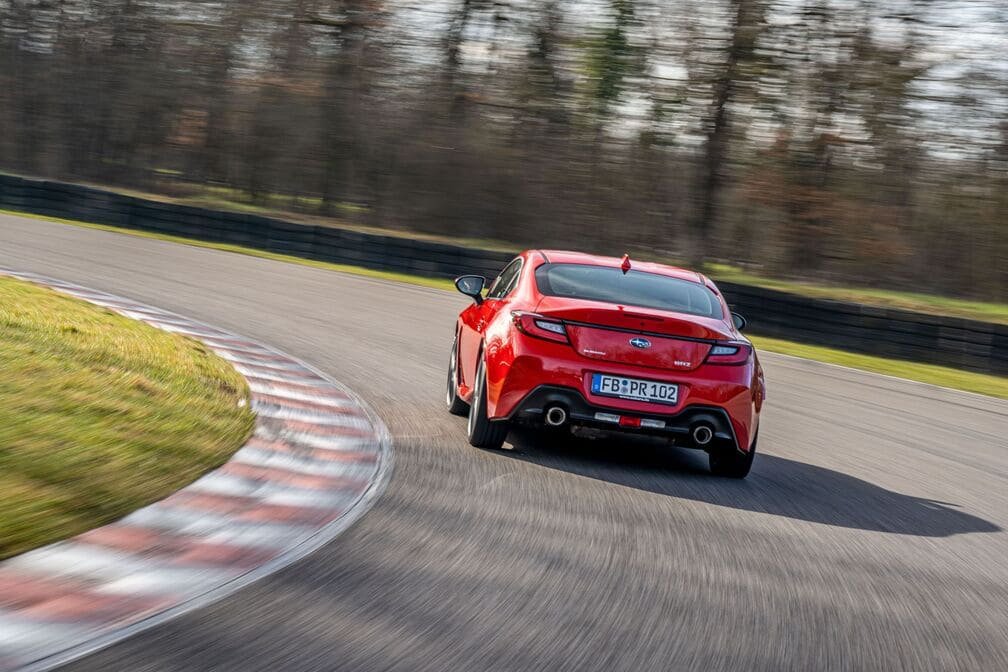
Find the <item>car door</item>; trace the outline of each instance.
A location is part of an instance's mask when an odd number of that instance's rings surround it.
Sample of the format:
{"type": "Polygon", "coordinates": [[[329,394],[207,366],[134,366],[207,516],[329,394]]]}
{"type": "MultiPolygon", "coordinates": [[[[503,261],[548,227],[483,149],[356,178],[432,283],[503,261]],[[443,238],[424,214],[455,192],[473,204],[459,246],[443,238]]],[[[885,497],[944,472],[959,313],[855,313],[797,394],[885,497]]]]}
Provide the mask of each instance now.
{"type": "Polygon", "coordinates": [[[506,300],[517,284],[523,261],[520,257],[509,263],[491,284],[486,296],[481,304],[471,306],[462,313],[461,318],[462,323],[459,336],[461,383],[467,387],[471,387],[474,380],[476,367],[485,328],[502,308],[506,305],[506,300]]]}

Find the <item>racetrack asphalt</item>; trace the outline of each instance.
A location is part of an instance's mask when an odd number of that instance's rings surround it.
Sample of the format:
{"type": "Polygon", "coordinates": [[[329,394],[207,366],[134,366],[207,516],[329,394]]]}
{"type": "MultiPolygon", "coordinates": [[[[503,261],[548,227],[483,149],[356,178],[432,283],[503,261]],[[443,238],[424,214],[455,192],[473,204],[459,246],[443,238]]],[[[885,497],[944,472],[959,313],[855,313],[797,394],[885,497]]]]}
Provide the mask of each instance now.
{"type": "Polygon", "coordinates": [[[131,236],[0,215],[0,266],[45,274],[163,307],[276,345],[351,386],[384,420],[392,433],[396,467],[385,493],[368,514],[334,542],[295,564],[218,602],[80,660],[66,669],[152,671],[229,670],[465,670],[1008,670],[1008,402],[770,354],[763,355],[769,388],[757,459],[749,479],[739,482],[711,477],[702,454],[642,442],[574,441],[553,444],[519,432],[504,452],[480,452],[466,444],[464,420],[445,413],[442,391],[455,314],[467,300],[451,293],[131,236]]]}

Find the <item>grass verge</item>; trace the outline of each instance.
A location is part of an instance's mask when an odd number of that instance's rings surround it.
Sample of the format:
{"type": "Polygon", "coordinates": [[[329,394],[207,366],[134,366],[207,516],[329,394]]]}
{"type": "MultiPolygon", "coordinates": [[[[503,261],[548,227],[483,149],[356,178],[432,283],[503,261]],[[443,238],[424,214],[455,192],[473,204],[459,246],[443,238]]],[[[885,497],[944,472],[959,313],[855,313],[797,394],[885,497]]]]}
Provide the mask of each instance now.
{"type": "MultiPolygon", "coordinates": [[[[753,340],[760,349],[849,367],[875,373],[895,376],[930,384],[1008,399],[1008,378],[962,371],[951,368],[864,355],[824,347],[755,336],[753,340]]],[[[0,210],[0,213],[49,221],[225,251],[363,276],[453,291],[453,283],[448,280],[422,277],[401,273],[381,271],[347,265],[311,260],[293,256],[263,251],[236,245],[216,243],[181,237],[12,211],[0,210]]]]}
{"type": "Polygon", "coordinates": [[[102,308],[20,281],[0,277],[0,559],[92,529],[168,495],[225,461],[245,440],[254,425],[245,381],[228,363],[197,342],[118,315],[102,308]]]}

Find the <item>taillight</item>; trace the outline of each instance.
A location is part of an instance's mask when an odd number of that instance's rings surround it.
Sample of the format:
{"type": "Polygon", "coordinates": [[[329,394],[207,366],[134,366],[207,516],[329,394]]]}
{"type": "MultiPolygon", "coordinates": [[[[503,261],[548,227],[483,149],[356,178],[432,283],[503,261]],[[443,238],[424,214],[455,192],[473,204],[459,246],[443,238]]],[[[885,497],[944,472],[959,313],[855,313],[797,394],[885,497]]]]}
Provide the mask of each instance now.
{"type": "Polygon", "coordinates": [[[569,343],[565,327],[561,321],[550,319],[534,313],[519,311],[514,311],[512,316],[515,327],[520,331],[528,336],[561,343],[569,343]]]}
{"type": "Polygon", "coordinates": [[[706,359],[706,363],[710,364],[727,365],[738,365],[746,363],[749,359],[752,351],[750,345],[742,343],[731,342],[715,343],[711,348],[706,359]]]}

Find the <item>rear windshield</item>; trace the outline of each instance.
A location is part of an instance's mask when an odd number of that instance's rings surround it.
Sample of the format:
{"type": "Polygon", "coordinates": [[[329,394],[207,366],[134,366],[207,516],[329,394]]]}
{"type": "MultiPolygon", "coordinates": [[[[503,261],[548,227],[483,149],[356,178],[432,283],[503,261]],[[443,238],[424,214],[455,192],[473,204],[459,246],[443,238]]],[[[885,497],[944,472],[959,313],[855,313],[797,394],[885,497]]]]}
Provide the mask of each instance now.
{"type": "Polygon", "coordinates": [[[535,275],[540,292],[545,295],[596,301],[692,314],[719,319],[724,318],[719,298],[706,287],[695,282],[662,275],[632,270],[625,275],[620,268],[577,264],[544,264],[536,269],[535,275]]]}

